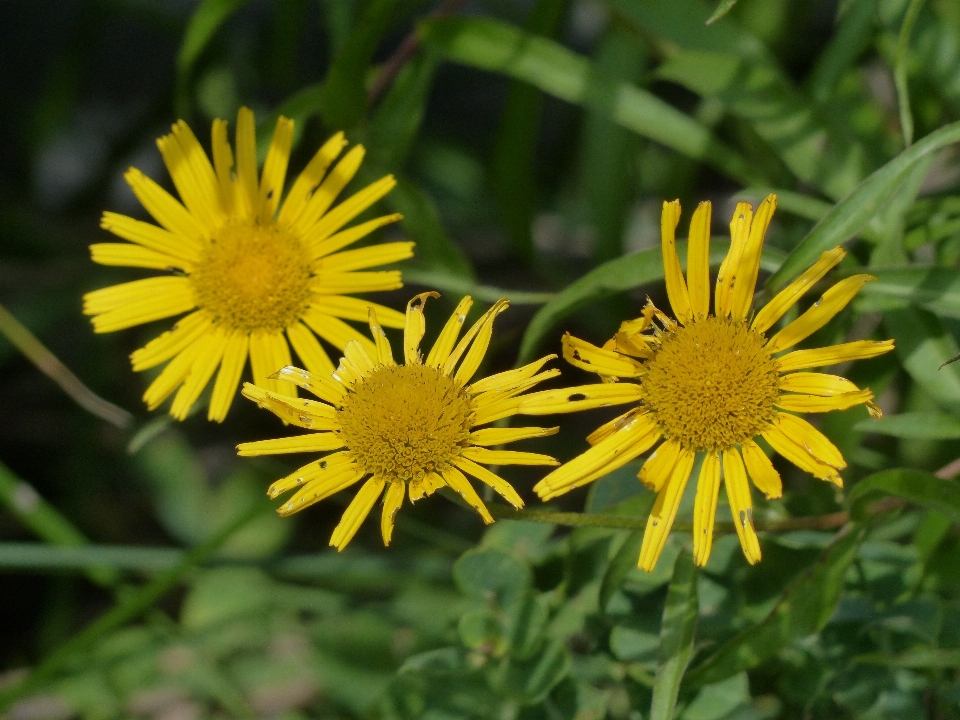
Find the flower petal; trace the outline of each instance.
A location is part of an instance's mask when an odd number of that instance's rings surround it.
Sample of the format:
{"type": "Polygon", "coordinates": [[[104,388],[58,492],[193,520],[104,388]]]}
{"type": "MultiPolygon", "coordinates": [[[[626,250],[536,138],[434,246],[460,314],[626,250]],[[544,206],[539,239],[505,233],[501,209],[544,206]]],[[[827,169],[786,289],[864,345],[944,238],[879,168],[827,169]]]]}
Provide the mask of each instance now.
{"type": "Polygon", "coordinates": [[[661,245],[667,293],[672,308],[677,319],[684,324],[688,323],[691,318],[691,307],[689,295],[677,253],[676,246],[676,230],[680,216],[680,202],[676,200],[670,202],[664,201],[661,216],[661,245]]]}
{"type": "Polygon", "coordinates": [[[518,413],[529,415],[546,415],[558,413],[566,413],[639,401],[643,396],[642,386],[634,383],[620,383],[610,384],[598,383],[594,384],[538,392],[525,396],[518,408],[518,413]]]}
{"type": "Polygon", "coordinates": [[[565,333],[562,339],[563,358],[576,367],[605,376],[622,377],[638,377],[646,373],[646,368],[644,364],[615,351],[602,349],[569,334],[565,333]]]}
{"type": "Polygon", "coordinates": [[[742,320],[746,318],[753,300],[760,263],[762,249],[766,232],[776,209],[776,195],[770,194],[760,205],[750,224],[749,235],[744,247],[736,273],[732,294],[731,316],[736,320],[742,320]]]}
{"type": "Polygon", "coordinates": [[[244,443],[237,445],[238,455],[242,457],[309,452],[326,452],[343,448],[344,444],[340,435],[332,432],[323,432],[244,443]]]}
{"type": "Polygon", "coordinates": [[[754,528],[752,513],[753,509],[751,496],[745,468],[739,453],[736,448],[723,451],[723,466],[724,484],[737,534],[745,557],[751,565],[755,564],[762,558],[758,539],[754,528]]]}
{"type": "Polygon", "coordinates": [[[652,572],[662,552],[673,523],[693,466],[695,453],[688,450],[678,449],[670,478],[666,481],[658,495],[648,519],[642,543],[638,566],[648,572],[652,572]]]}
{"type": "Polygon", "coordinates": [[[340,552],[350,542],[380,496],[386,483],[385,479],[374,476],[363,485],[347,508],[334,531],[329,544],[340,552]]]}
{"type": "Polygon", "coordinates": [[[715,313],[717,317],[727,317],[732,309],[733,299],[733,293],[736,277],[740,269],[741,257],[745,246],[749,238],[749,231],[753,216],[753,208],[748,202],[738,202],[730,224],[731,244],[726,257],[722,262],[717,276],[715,296],[715,313]]]}
{"type": "Polygon", "coordinates": [[[464,324],[473,302],[471,296],[464,296],[458,304],[455,310],[446,323],[426,358],[426,365],[438,368],[444,367],[455,345],[461,329],[464,324]]]}
{"type": "Polygon", "coordinates": [[[244,331],[235,330],[225,339],[222,363],[215,382],[208,411],[208,419],[217,422],[223,422],[233,402],[247,359],[249,347],[249,334],[244,331]]]}
{"type": "Polygon", "coordinates": [[[881,341],[861,340],[826,347],[793,351],[776,359],[776,363],[780,372],[784,372],[815,367],[829,366],[848,361],[872,358],[886,353],[894,349],[894,340],[881,341]]]}
{"type": "Polygon", "coordinates": [[[709,251],[712,205],[708,200],[699,204],[693,216],[690,224],[687,260],[687,280],[692,316],[696,319],[701,319],[709,315],[710,299],[710,282],[709,251]]]}
{"type": "Polygon", "coordinates": [[[381,519],[381,532],[384,545],[389,546],[391,539],[396,515],[402,504],[406,489],[406,483],[403,481],[392,481],[387,483],[387,489],[384,495],[384,501],[381,519]]]}
{"type": "Polygon", "coordinates": [[[801,413],[814,413],[848,409],[857,405],[869,403],[874,397],[872,391],[864,390],[826,397],[822,396],[781,394],[775,402],[776,406],[785,410],[801,413]]]}
{"type": "Polygon", "coordinates": [[[825,276],[827,272],[839,263],[847,253],[842,247],[838,246],[830,250],[823,252],[818,260],[799,277],[780,292],[763,308],[759,311],[752,322],[751,329],[760,332],[765,332],[771,327],[817,282],[825,276]]]}
{"type": "Polygon", "coordinates": [[[708,451],[704,458],[697,483],[693,519],[693,536],[694,556],[695,564],[701,567],[705,566],[711,553],[716,511],[721,477],[721,468],[719,456],[716,451],[708,451]]]}
{"type": "Polygon", "coordinates": [[[782,497],[782,479],[767,456],[755,441],[748,439],[741,442],[742,454],[747,470],[756,487],[769,499],[774,499],[782,497]]]}
{"type": "Polygon", "coordinates": [[[442,473],[443,478],[448,486],[456,492],[472,507],[479,513],[485,524],[491,524],[494,520],[485,505],[468,480],[459,470],[449,465],[442,473]]]}
{"type": "Polygon", "coordinates": [[[415,296],[407,303],[403,343],[405,364],[409,365],[416,364],[421,364],[422,359],[419,345],[425,333],[426,324],[424,313],[424,307],[428,298],[440,298],[439,292],[429,291],[415,296]]]}
{"type": "Polygon", "coordinates": [[[453,462],[456,467],[483,482],[493,489],[515,508],[520,510],[524,505],[523,500],[512,486],[505,480],[486,468],[473,462],[465,457],[457,457],[453,462]]]}

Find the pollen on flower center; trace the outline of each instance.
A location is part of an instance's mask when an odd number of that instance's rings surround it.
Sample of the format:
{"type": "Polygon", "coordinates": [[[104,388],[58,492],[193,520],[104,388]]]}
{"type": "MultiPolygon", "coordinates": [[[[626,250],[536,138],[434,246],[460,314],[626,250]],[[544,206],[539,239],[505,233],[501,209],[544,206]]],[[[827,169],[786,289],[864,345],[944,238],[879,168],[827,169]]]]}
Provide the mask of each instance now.
{"type": "Polygon", "coordinates": [[[339,415],[342,437],[348,449],[365,471],[384,478],[396,477],[409,482],[418,482],[429,472],[441,472],[468,441],[473,414],[467,396],[453,380],[432,367],[420,365],[382,366],[354,386],[344,399],[339,415]]]}
{"type": "Polygon", "coordinates": [[[258,330],[280,331],[293,324],[306,308],[310,295],[309,283],[310,269],[309,261],[302,243],[288,231],[273,223],[261,225],[251,221],[236,221],[224,224],[216,233],[190,276],[199,306],[211,313],[215,321],[231,329],[247,332],[258,330]]]}
{"type": "Polygon", "coordinates": [[[642,379],[644,402],[652,411],[665,437],[676,440],[684,447],[695,451],[728,449],[757,434],[768,426],[776,414],[774,403],[778,396],[779,378],[774,360],[764,347],[765,337],[749,329],[746,323],[712,316],[665,333],[654,358],[646,363],[647,372],[642,379]]]}

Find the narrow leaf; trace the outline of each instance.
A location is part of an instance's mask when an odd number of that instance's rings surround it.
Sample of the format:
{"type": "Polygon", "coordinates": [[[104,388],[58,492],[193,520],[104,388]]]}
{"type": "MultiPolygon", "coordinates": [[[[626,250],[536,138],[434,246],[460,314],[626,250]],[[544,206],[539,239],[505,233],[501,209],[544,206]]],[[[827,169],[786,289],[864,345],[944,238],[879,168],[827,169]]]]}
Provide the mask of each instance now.
{"type": "Polygon", "coordinates": [[[913,165],[932,153],[936,153],[947,146],[960,141],[960,122],[954,122],[935,131],[898,155],[863,181],[822,219],[788,256],[781,267],[768,282],[768,287],[777,291],[814,262],[822,252],[847,241],[860,232],[897,189],[903,177],[909,172],[913,165]]]}
{"type": "MultiPolygon", "coordinates": [[[[572,103],[583,105],[589,101],[590,64],[585,58],[546,38],[525,33],[507,24],[492,20],[476,18],[447,18],[424,21],[417,28],[423,43],[439,52],[448,60],[489,71],[498,72],[526,82],[554,96],[572,103]]],[[[748,183],[761,181],[755,169],[738,153],[716,139],[706,127],[647,91],[626,83],[620,83],[614,98],[603,109],[614,122],[638,134],[655,140],[680,153],[705,162],[730,177],[748,183]]]]}
{"type": "Polygon", "coordinates": [[[644,531],[640,530],[635,530],[628,535],[606,568],[601,584],[599,596],[599,605],[601,610],[605,610],[611,598],[621,587],[628,574],[636,565],[642,543],[644,531]]]}
{"type": "Polygon", "coordinates": [[[178,73],[182,78],[188,74],[196,60],[206,47],[221,25],[233,14],[250,0],[201,0],[194,11],[187,25],[178,55],[177,62],[178,73]]]}
{"type": "Polygon", "coordinates": [[[731,11],[738,0],[720,0],[717,5],[714,11],[711,15],[705,22],[706,25],[710,25],[722,18],[731,11]]]}
{"type": "Polygon", "coordinates": [[[880,472],[863,479],[854,486],[847,498],[847,504],[851,509],[851,517],[865,517],[868,506],[880,496],[890,496],[897,497],[941,513],[955,522],[960,522],[960,483],[955,480],[940,478],[922,471],[907,469],[894,469],[880,472]]]}
{"type": "Polygon", "coordinates": [[[960,419],[953,416],[941,413],[925,411],[926,412],[911,412],[882,418],[878,420],[872,419],[862,421],[853,426],[853,430],[908,439],[937,440],[952,439],[960,439],[960,419]]]}
{"type": "Polygon", "coordinates": [[[862,290],[858,299],[861,309],[878,310],[902,308],[909,304],[918,305],[938,315],[945,317],[960,318],[960,269],[948,267],[901,266],[888,268],[871,268],[869,272],[877,278],[877,282],[868,283],[862,290]]]}
{"type": "Polygon", "coordinates": [[[953,364],[941,367],[945,363],[958,354],[958,347],[939,319],[927,311],[912,307],[884,312],[884,323],[888,333],[896,340],[896,351],[904,368],[917,383],[940,405],[951,410],[960,410],[960,366],[953,364]]]}
{"type": "Polygon", "coordinates": [[[692,652],[698,613],[697,579],[699,574],[691,553],[685,549],[678,555],[674,568],[674,573],[669,587],[661,626],[659,660],[654,684],[650,715],[651,720],[669,720],[673,718],[678,692],[692,652]]]}

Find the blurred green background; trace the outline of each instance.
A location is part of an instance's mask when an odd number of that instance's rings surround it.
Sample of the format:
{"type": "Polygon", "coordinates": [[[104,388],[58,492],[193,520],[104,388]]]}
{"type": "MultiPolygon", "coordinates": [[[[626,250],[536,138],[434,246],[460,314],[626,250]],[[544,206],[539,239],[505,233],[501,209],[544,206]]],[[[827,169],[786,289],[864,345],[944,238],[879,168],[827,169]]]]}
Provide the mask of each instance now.
{"type": "MultiPolygon", "coordinates": [[[[9,0],[0,6],[0,302],[17,321],[0,315],[8,339],[21,322],[94,393],[124,409],[109,422],[85,410],[0,336],[0,713],[10,720],[255,718],[685,718],[960,718],[960,547],[954,523],[960,519],[960,371],[937,367],[956,353],[960,326],[960,174],[952,145],[960,136],[960,4],[955,0],[724,0],[725,16],[705,25],[718,6],[695,0],[201,0],[9,0]],[[764,267],[779,287],[825,249],[847,241],[843,275],[867,266],[878,278],[857,302],[808,341],[809,347],[868,337],[895,337],[899,352],[843,369],[847,377],[874,390],[889,419],[868,426],[863,408],[825,415],[819,426],[846,454],[846,494],[778,463],[788,490],[781,501],[755,499],[760,522],[853,512],[819,529],[812,524],[762,534],[763,562],[748,567],[728,527],[699,575],[686,554],[687,532],[674,533],[653,575],[635,570],[640,532],[654,497],[636,481],[637,463],[553,504],[550,509],[601,514],[620,529],[504,519],[485,529],[475,514],[440,496],[402,509],[389,551],[370,521],[341,555],[326,544],[347,499],[336,497],[286,521],[274,516],[263,494],[297,459],[237,459],[235,443],[281,435],[281,424],[241,398],[222,427],[194,415],[181,425],[144,411],[140,398],[149,378],[131,372],[127,356],[169,323],[95,337],[81,310],[82,293],[133,277],[131,272],[93,265],[86,246],[108,239],[97,223],[103,209],[144,217],[121,175],[131,164],[170,188],[154,139],[182,117],[206,145],[212,118],[234,120],[241,104],[257,111],[262,151],[278,113],[297,120],[293,174],[336,129],[369,149],[357,186],[390,171],[401,181],[382,205],[406,216],[393,234],[417,241],[417,257],[404,265],[406,288],[375,299],[399,309],[416,290],[439,289],[444,298],[427,312],[429,341],[464,292],[480,300],[475,313],[505,293],[514,305],[498,322],[485,373],[558,349],[564,329],[599,344],[650,297],[665,302],[658,249],[660,203],[679,196],[688,214],[701,199],[714,201],[714,235],[722,240],[735,202],[778,192],[780,209],[768,236],[764,267]],[[883,494],[900,500],[864,510],[883,494]]],[[[564,416],[562,434],[529,445],[566,461],[585,448],[584,436],[615,413],[564,416]]],[[[505,475],[527,499],[539,472],[519,467],[505,475]]],[[[591,377],[566,365],[563,383],[589,382],[591,377]]]]}

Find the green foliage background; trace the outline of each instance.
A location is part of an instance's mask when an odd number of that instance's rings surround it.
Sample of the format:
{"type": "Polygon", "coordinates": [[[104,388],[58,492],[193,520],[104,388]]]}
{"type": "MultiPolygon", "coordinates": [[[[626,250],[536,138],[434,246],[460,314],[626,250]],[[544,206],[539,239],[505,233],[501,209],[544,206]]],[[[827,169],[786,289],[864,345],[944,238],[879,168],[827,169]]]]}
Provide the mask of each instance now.
{"type": "MultiPolygon", "coordinates": [[[[953,0],[722,0],[490,0],[434,4],[416,0],[202,0],[198,3],[122,0],[37,3],[22,0],[0,4],[0,302],[0,445],[0,718],[35,718],[409,718],[588,719],[960,718],[960,463],[960,365],[939,366],[958,353],[960,323],[960,5],[953,0]],[[402,510],[388,551],[370,522],[342,555],[325,547],[345,500],[337,497],[285,521],[275,517],[262,491],[294,461],[234,458],[236,442],[277,436],[279,423],[240,401],[223,427],[194,416],[180,426],[141,408],[144,379],[130,372],[126,355],[158,332],[155,326],[96,337],[80,313],[80,294],[130,276],[88,261],[85,246],[104,239],[96,221],[102,209],[139,212],[119,178],[130,164],[167,183],[153,140],[181,117],[204,139],[213,117],[233,119],[243,103],[259,113],[262,152],[277,114],[298,122],[293,172],[338,128],[369,149],[359,184],[391,171],[400,179],[384,208],[403,213],[402,233],[418,243],[403,290],[376,299],[398,308],[421,286],[445,294],[428,315],[428,340],[464,292],[487,304],[505,293],[514,308],[500,319],[485,370],[494,372],[557,349],[564,329],[599,344],[649,296],[664,301],[658,230],[662,199],[714,200],[717,262],[733,201],[778,192],[779,207],[763,259],[764,295],[783,286],[826,249],[843,242],[851,252],[837,272],[875,274],[856,302],[808,341],[809,347],[865,337],[895,337],[898,352],[844,368],[845,375],[876,392],[887,417],[871,422],[862,408],[825,415],[819,425],[850,460],[842,492],[780,463],[787,491],[781,501],[755,500],[764,560],[748,567],[729,525],[721,522],[709,566],[698,572],[688,550],[690,496],[654,574],[634,567],[652,495],[636,481],[636,463],[519,519],[509,510],[489,529],[462,507],[439,496],[402,510]],[[97,394],[127,409],[108,422],[81,409],[14,347],[36,351],[19,320],[97,394]]],[[[586,446],[583,437],[611,414],[563,417],[563,431],[532,448],[568,460],[586,446]]],[[[527,499],[538,473],[521,468],[506,475],[527,499]]],[[[589,379],[565,366],[566,384],[589,379]]]]}

